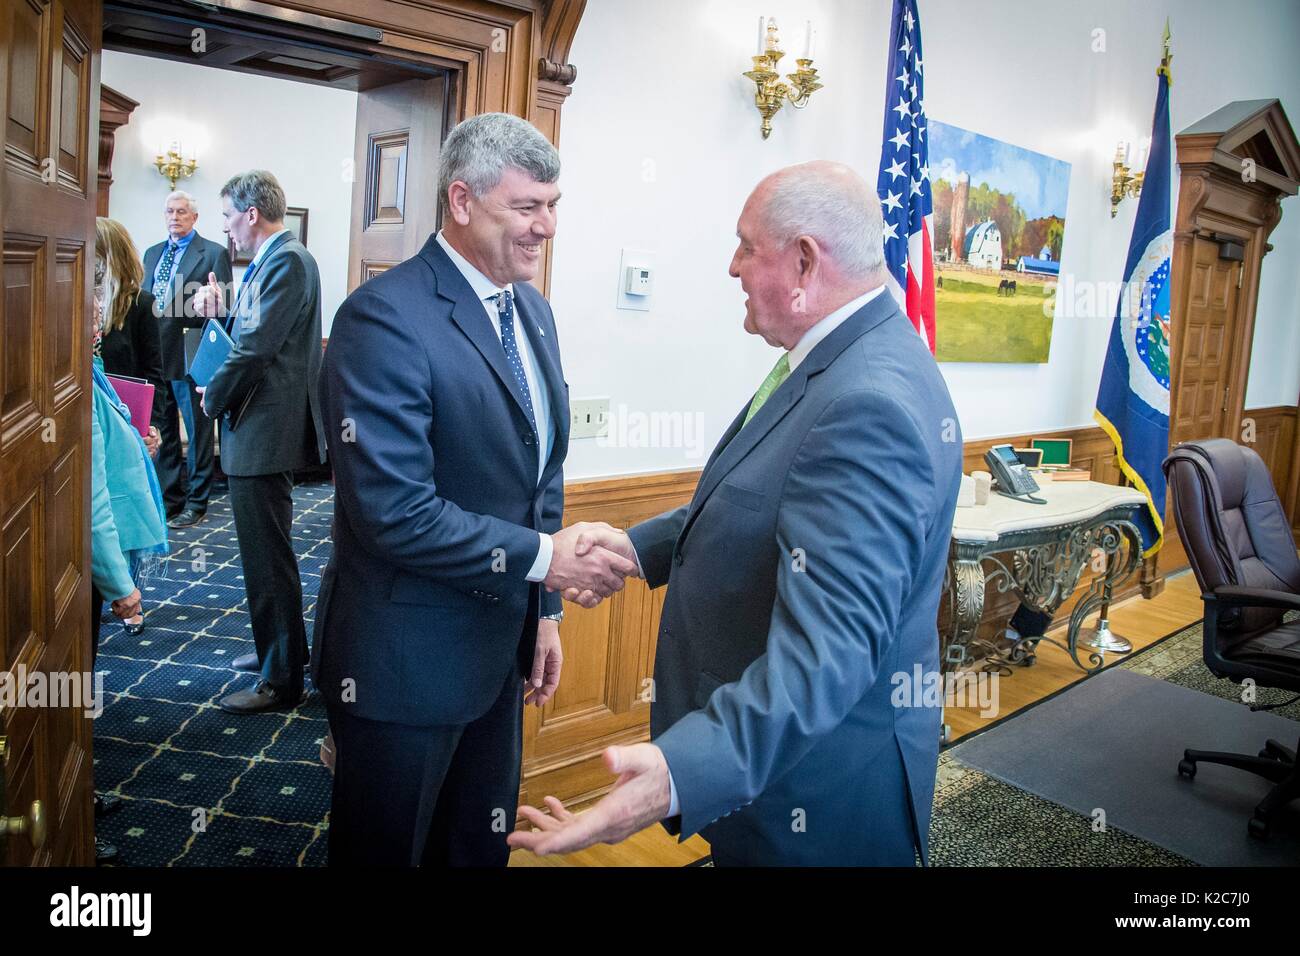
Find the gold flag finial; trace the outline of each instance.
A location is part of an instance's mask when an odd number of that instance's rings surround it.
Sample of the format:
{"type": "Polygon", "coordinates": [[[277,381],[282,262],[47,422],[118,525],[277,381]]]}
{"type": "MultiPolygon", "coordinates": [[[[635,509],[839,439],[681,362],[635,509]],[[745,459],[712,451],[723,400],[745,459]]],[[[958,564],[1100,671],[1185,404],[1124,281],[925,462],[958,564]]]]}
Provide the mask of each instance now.
{"type": "Polygon", "coordinates": [[[1167,16],[1163,34],[1163,53],[1161,63],[1157,70],[1158,75],[1164,74],[1170,86],[1172,86],[1172,78],[1171,69],[1172,55],[1170,51],[1170,45],[1171,35],[1168,16],[1167,16]]]}

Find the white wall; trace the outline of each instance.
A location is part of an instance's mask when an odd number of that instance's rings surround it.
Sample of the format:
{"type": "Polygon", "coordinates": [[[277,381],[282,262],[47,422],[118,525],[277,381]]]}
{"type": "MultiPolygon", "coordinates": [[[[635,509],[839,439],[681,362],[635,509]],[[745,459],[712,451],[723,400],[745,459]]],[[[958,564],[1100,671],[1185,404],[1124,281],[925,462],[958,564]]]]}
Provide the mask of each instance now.
{"type": "MultiPolygon", "coordinates": [[[[357,96],[353,92],[105,50],[102,65],[102,83],[140,102],[128,123],[117,131],[109,215],[126,225],[140,251],[166,238],[162,209],[170,186],[151,163],[157,150],[157,130],[183,130],[186,140],[198,138],[198,169],[193,177],[178,182],[177,187],[193,194],[199,202],[198,233],[224,244],[219,189],[234,174],[252,168],[270,169],[284,188],[288,204],[309,209],[307,247],[318,263],[321,276],[324,335],[346,293],[352,185],[344,179],[343,161],[352,159],[357,96]]],[[[236,279],[244,267],[235,268],[236,279]]]]}
{"type": "MultiPolygon", "coordinates": [[[[739,208],[758,178],[779,167],[818,157],[852,164],[874,184],[879,162],[890,0],[661,0],[603,0],[588,5],[570,56],[579,71],[562,123],[563,191],[551,294],[560,328],[571,397],[610,396],[614,410],[686,415],[674,448],[637,439],[636,422],[608,442],[574,441],[565,474],[570,479],[700,466],[722,431],[770,369],[777,353],[741,329],[743,294],[727,273],[739,208]],[[750,66],[760,13],[777,17],[789,62],[801,48],[805,17],[819,26],[816,60],[826,86],[804,111],[781,110],[769,141],[760,140],[752,84],[738,74],[750,66]],[[620,249],[653,250],[657,272],[650,312],[614,309],[620,249]]],[[[1077,281],[1120,282],[1136,203],[1126,201],[1113,221],[1109,209],[1110,158],[1120,135],[1135,141],[1149,135],[1161,33],[1168,14],[1173,35],[1172,133],[1232,100],[1279,97],[1295,122],[1300,122],[1300,68],[1292,48],[1300,30],[1300,7],[1289,0],[1265,0],[1227,5],[1211,0],[1096,0],[1075,4],[921,0],[926,110],[931,117],[1055,156],[1072,164],[1063,267],[1077,281]],[[1055,97],[1049,105],[1017,106],[1016,90],[1039,104],[1045,90],[1055,97]],[[1092,52],[1096,28],[1106,30],[1106,53],[1092,52]]],[[[1090,424],[1113,303],[1092,318],[1056,318],[1049,362],[1042,365],[943,364],[967,439],[1090,424]]],[[[1246,406],[1296,404],[1300,383],[1300,199],[1289,199],[1265,260],[1246,406]]]]}

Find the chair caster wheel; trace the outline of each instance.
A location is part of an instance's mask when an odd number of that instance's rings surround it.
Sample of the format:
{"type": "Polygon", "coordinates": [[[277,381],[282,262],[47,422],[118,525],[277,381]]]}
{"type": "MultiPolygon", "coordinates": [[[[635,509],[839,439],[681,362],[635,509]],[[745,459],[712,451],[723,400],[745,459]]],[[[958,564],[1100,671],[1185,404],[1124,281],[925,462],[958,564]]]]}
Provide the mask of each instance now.
{"type": "Polygon", "coordinates": [[[1248,823],[1248,830],[1250,835],[1258,839],[1267,839],[1270,832],[1270,825],[1268,821],[1257,816],[1253,816],[1248,823]]]}
{"type": "Polygon", "coordinates": [[[1195,762],[1185,759],[1179,761],[1178,769],[1178,773],[1189,780],[1195,777],[1197,770],[1195,762]]]}

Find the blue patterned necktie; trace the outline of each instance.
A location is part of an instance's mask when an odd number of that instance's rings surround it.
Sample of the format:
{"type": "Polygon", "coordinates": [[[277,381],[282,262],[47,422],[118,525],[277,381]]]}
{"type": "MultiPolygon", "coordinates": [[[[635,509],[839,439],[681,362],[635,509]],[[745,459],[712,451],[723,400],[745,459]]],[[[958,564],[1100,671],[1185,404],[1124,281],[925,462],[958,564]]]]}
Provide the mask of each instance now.
{"type": "Polygon", "coordinates": [[[524,406],[535,435],[538,430],[534,413],[532,397],[518,349],[515,335],[513,297],[509,289],[490,297],[496,302],[501,333],[501,341],[506,358],[524,398],[524,406]]]}
{"type": "Polygon", "coordinates": [[[162,262],[152,289],[152,293],[156,298],[166,289],[171,277],[178,245],[175,241],[169,240],[167,248],[162,258],[162,262]]]}

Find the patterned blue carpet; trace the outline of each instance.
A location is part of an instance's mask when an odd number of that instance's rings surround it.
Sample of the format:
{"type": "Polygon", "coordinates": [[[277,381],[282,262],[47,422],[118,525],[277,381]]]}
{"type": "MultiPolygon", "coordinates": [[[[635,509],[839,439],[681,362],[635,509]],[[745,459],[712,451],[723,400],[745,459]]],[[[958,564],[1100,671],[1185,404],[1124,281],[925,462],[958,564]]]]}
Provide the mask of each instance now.
{"type": "MultiPolygon", "coordinates": [[[[254,650],[233,521],[227,497],[213,498],[205,520],[190,529],[170,530],[171,556],[143,590],[146,628],[138,637],[128,636],[117,622],[103,624],[97,669],[104,673],[104,711],[94,723],[95,789],[122,797],[121,807],[97,823],[97,834],[119,847],[119,866],[318,866],[324,864],[332,779],[317,755],[327,728],[323,704],[315,693],[295,711],[247,715],[226,714],[215,703],[226,694],[253,684],[257,676],[233,671],[230,661],[254,650]]],[[[321,573],[329,557],[333,488],[327,483],[298,485],[294,490],[294,541],[303,584],[304,614],[310,640],[321,573]]]]}

